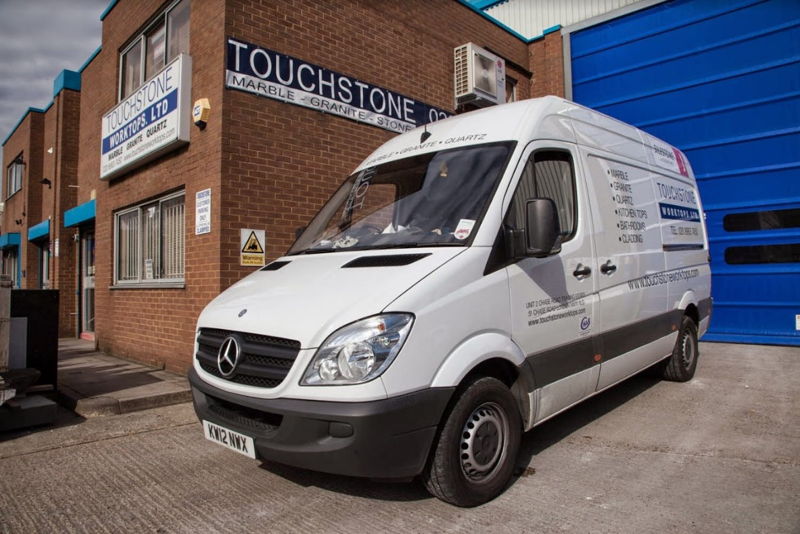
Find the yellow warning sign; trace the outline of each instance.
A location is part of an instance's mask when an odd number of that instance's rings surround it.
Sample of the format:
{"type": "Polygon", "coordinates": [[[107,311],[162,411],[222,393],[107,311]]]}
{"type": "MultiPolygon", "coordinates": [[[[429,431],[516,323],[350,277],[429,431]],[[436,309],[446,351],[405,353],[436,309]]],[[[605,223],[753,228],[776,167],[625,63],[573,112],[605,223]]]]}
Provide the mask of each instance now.
{"type": "Polygon", "coordinates": [[[240,234],[241,247],[240,264],[244,266],[261,266],[265,265],[265,230],[241,229],[240,234]]]}
{"type": "Polygon", "coordinates": [[[242,249],[242,253],[258,253],[263,254],[264,252],[263,248],[256,235],[255,231],[251,231],[242,249]]]}

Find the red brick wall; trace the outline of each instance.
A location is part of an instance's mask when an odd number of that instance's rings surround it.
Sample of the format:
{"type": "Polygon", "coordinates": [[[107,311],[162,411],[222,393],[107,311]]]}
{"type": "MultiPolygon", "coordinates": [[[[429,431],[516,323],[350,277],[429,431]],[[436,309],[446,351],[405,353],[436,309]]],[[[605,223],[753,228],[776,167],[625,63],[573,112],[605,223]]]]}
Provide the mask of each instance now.
{"type": "Polygon", "coordinates": [[[58,134],[55,152],[52,157],[56,160],[53,190],[53,209],[51,223],[51,245],[53,253],[51,257],[51,287],[59,290],[59,331],[61,336],[75,336],[78,330],[77,319],[77,301],[76,297],[78,269],[77,260],[78,244],[71,239],[76,229],[64,227],[63,213],[76,205],[77,193],[77,171],[79,151],[80,110],[81,94],[64,88],[55,99],[54,106],[58,111],[58,134]],[[58,241],[58,256],[54,255],[58,241]]]}
{"type": "MultiPolygon", "coordinates": [[[[191,363],[195,321],[205,304],[225,288],[253,270],[239,266],[239,229],[247,228],[265,229],[268,260],[284,253],[293,241],[294,229],[307,223],[331,192],[366,155],[395,134],[338,117],[223,88],[225,36],[231,36],[285,53],[446,109],[453,109],[453,48],[470,40],[488,48],[527,68],[529,57],[528,46],[454,0],[373,2],[366,0],[276,2],[253,0],[192,0],[191,11],[192,100],[209,97],[212,112],[206,130],[192,129],[190,144],[109,182],[99,180],[101,116],[116,104],[119,51],[164,4],[160,0],[126,1],[118,3],[103,22],[103,50],[83,72],[80,111],[80,153],[75,204],[86,203],[97,190],[96,334],[100,348],[113,354],[184,371],[191,363]],[[181,289],[108,289],[113,283],[113,212],[179,188],[185,189],[186,256],[185,287],[181,289]],[[212,233],[194,236],[194,193],[205,188],[212,188],[212,233]]],[[[529,82],[518,72],[520,99],[528,96],[529,82]]]]}
{"type": "MultiPolygon", "coordinates": [[[[289,3],[252,0],[231,0],[226,11],[226,35],[305,60],[451,111],[453,107],[453,48],[469,41],[487,47],[516,63],[528,65],[527,45],[457,2],[450,0],[383,1],[377,2],[353,0],[325,3],[308,0],[289,3]]],[[[227,287],[253,270],[239,265],[239,228],[265,229],[268,260],[284,254],[294,240],[294,229],[307,223],[335,188],[371,151],[396,134],[331,115],[232,90],[226,90],[224,103],[223,172],[225,185],[222,287],[227,287]]],[[[528,84],[523,73],[516,72],[511,75],[519,81],[519,98],[528,98],[528,84]]]]}
{"type": "Polygon", "coordinates": [[[82,151],[79,164],[79,203],[89,200],[83,187],[97,189],[96,218],[96,335],[101,349],[121,357],[127,357],[185,372],[191,362],[194,326],[199,313],[207,302],[219,293],[220,185],[222,78],[224,50],[223,43],[223,0],[195,0],[191,5],[190,36],[190,54],[193,60],[191,101],[204,96],[210,99],[213,111],[205,131],[192,128],[190,145],[165,155],[110,182],[99,180],[101,116],[116,104],[119,51],[151,17],[165,6],[160,0],[137,1],[122,1],[110,12],[103,24],[103,50],[85,70],[82,79],[81,129],[80,134],[82,151]],[[108,289],[113,283],[113,215],[116,210],[183,188],[186,194],[185,213],[185,288],[176,289],[108,289]],[[212,191],[212,234],[194,236],[194,200],[196,191],[211,187],[212,191]]]}
{"type": "Polygon", "coordinates": [[[44,113],[31,111],[25,117],[3,147],[3,196],[8,195],[6,169],[21,152],[25,163],[23,174],[22,188],[9,198],[5,198],[5,211],[2,218],[2,233],[20,233],[20,245],[18,253],[21,260],[20,264],[21,288],[38,288],[38,249],[26,240],[28,227],[41,221],[41,210],[42,186],[40,182],[43,170],[42,165],[44,121],[44,113]],[[16,220],[21,220],[21,224],[17,224],[16,220]]]}
{"type": "Polygon", "coordinates": [[[535,97],[550,95],[565,96],[562,37],[560,32],[553,32],[534,42],[529,45],[530,55],[530,63],[533,76],[531,83],[530,96],[535,97]]]}

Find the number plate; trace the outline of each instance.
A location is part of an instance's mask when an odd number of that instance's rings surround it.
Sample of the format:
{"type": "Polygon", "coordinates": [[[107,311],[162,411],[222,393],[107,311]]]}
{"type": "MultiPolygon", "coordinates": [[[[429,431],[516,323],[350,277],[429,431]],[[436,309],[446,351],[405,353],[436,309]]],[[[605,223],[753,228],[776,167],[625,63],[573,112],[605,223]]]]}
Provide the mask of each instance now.
{"type": "Polygon", "coordinates": [[[241,434],[204,420],[203,422],[205,437],[209,440],[224,446],[239,453],[254,459],[256,458],[253,438],[241,434]]]}

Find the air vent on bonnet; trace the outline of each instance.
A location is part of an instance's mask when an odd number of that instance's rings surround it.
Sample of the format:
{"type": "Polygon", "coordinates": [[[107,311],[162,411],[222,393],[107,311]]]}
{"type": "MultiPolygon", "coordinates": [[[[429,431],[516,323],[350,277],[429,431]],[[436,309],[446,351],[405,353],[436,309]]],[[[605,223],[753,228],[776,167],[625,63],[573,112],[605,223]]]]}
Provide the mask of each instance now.
{"type": "Polygon", "coordinates": [[[424,253],[420,254],[383,255],[379,256],[365,256],[354,259],[341,267],[343,268],[372,267],[403,266],[408,265],[430,255],[429,253],[424,253]]]}
{"type": "Polygon", "coordinates": [[[274,271],[279,269],[292,262],[288,261],[274,261],[262,268],[261,271],[274,271]]]}

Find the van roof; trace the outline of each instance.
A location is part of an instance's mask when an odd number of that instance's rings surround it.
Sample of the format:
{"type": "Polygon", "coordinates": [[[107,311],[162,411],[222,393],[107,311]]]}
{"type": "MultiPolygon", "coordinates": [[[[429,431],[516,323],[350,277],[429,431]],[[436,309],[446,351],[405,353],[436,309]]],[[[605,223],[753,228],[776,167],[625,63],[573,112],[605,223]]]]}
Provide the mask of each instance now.
{"type": "Polygon", "coordinates": [[[533,139],[552,139],[594,147],[655,165],[680,174],[689,175],[678,162],[686,166],[686,158],[675,147],[632,126],[604,114],[556,96],[546,96],[486,108],[458,115],[417,128],[391,139],[370,155],[356,170],[413,155],[474,144],[507,141],[527,141],[533,139]],[[672,161],[659,161],[659,155],[668,159],[672,155],[672,161]],[[422,135],[426,130],[431,136],[422,135]]]}

